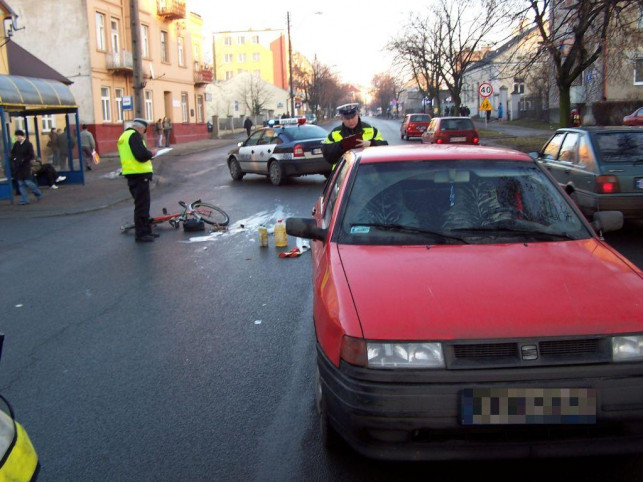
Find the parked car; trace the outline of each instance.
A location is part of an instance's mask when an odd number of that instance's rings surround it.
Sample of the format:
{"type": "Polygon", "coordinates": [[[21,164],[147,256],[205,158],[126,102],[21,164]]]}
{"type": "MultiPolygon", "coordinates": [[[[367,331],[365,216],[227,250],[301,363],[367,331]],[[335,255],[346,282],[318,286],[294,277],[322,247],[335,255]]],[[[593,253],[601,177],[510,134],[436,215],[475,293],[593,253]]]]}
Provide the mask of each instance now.
{"type": "Polygon", "coordinates": [[[630,126],[643,126],[643,106],[631,114],[624,117],[623,120],[623,125],[630,126]]]}
{"type": "Polygon", "coordinates": [[[317,344],[316,404],[320,414],[323,440],[330,447],[342,438],[360,453],[375,458],[427,460],[639,452],[643,450],[643,273],[595,233],[621,227],[621,213],[599,212],[591,226],[570,199],[541,166],[524,153],[480,146],[383,146],[345,153],[314,207],[313,218],[287,218],[286,227],[289,235],[312,239],[313,315],[317,344]]]}
{"type": "Polygon", "coordinates": [[[228,153],[227,163],[232,179],[236,181],[242,180],[246,173],[266,175],[274,185],[281,185],[287,177],[314,174],[330,175],[332,167],[323,157],[321,147],[322,142],[328,133],[319,126],[306,124],[306,118],[292,119],[280,119],[269,126],[261,128],[252,133],[246,141],[239,143],[237,147],[228,153]]]}
{"type": "Polygon", "coordinates": [[[568,192],[586,216],[590,217],[599,210],[614,210],[622,212],[626,219],[643,219],[643,127],[585,127],[583,128],[565,128],[557,130],[540,152],[530,154],[541,163],[568,192]]]}
{"type": "Polygon", "coordinates": [[[422,135],[422,143],[433,144],[468,144],[475,145],[479,144],[479,136],[477,130],[469,117],[439,117],[432,119],[427,129],[422,135]]]}
{"type": "Polygon", "coordinates": [[[412,137],[421,137],[426,130],[431,120],[431,116],[429,114],[419,113],[414,113],[410,114],[406,114],[402,122],[400,129],[400,135],[402,140],[411,138],[412,137]]]}
{"type": "Polygon", "coordinates": [[[313,113],[306,113],[305,116],[308,124],[314,124],[317,122],[317,118],[315,114],[313,113]]]}

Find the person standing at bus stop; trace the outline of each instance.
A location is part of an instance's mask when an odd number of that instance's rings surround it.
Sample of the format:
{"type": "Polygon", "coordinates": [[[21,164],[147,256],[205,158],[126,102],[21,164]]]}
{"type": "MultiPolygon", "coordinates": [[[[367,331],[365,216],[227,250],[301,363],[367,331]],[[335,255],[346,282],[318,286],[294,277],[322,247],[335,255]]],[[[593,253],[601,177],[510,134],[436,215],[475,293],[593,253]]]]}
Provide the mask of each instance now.
{"type": "Polygon", "coordinates": [[[117,144],[122,168],[122,174],[126,177],[130,193],[134,200],[135,242],[153,242],[157,234],[152,233],[149,214],[151,201],[150,194],[150,182],[153,176],[152,159],[156,153],[156,149],[152,151],[148,150],[144,138],[148,125],[144,119],[136,118],[129,128],[125,130],[118,140],[117,144]]]}

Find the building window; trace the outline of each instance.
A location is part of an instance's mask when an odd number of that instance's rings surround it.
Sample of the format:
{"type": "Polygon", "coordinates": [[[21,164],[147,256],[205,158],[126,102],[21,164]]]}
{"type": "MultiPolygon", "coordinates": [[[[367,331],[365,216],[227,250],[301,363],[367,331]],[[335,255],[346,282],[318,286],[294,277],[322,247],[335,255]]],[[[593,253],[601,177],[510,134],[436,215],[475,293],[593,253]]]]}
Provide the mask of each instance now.
{"type": "Polygon", "coordinates": [[[143,58],[150,58],[149,51],[149,28],[145,25],[141,25],[141,54],[143,58]]]}
{"type": "Polygon", "coordinates": [[[96,33],[97,49],[104,51],[106,50],[105,41],[105,15],[100,13],[96,13],[96,33]]]}
{"type": "Polygon", "coordinates": [[[201,123],[204,122],[204,100],[202,95],[197,95],[196,101],[197,107],[197,122],[201,123]]]}
{"type": "Polygon", "coordinates": [[[261,74],[261,70],[260,70],[256,69],[258,70],[253,70],[252,74],[258,78],[260,78],[261,74]]]}
{"type": "Polygon", "coordinates": [[[257,35],[255,35],[251,37],[251,43],[255,44],[259,44],[259,36],[257,35]]]}
{"type": "Polygon", "coordinates": [[[245,44],[245,37],[243,36],[238,36],[237,42],[240,46],[241,45],[245,44]]]}
{"type": "Polygon", "coordinates": [[[160,42],[161,40],[161,60],[166,63],[169,62],[168,49],[168,33],[165,31],[161,31],[160,42]]]}
{"type": "Polygon", "coordinates": [[[231,54],[225,54],[224,57],[224,63],[232,63],[233,61],[233,55],[231,54]]]}
{"type": "Polygon", "coordinates": [[[41,129],[43,132],[49,132],[55,125],[54,120],[54,116],[52,115],[43,115],[41,118],[41,129]]]}
{"type": "Polygon", "coordinates": [[[122,122],[123,120],[122,103],[122,99],[124,95],[124,90],[121,88],[115,88],[115,104],[116,108],[117,120],[118,122],[122,122]]]}
{"type": "Polygon", "coordinates": [[[242,53],[237,55],[237,61],[240,63],[245,63],[246,61],[246,54],[244,53],[242,53]]]}
{"type": "Polygon", "coordinates": [[[182,92],[181,95],[181,99],[182,121],[185,123],[189,122],[188,121],[188,95],[186,92],[182,92]]]}
{"type": "Polygon", "coordinates": [[[643,85],[643,58],[639,58],[635,60],[634,80],[634,84],[637,85],[643,85]]]}
{"type": "Polygon", "coordinates": [[[116,53],[120,51],[120,45],[119,20],[115,18],[111,18],[111,43],[112,51],[116,53]]]}
{"type": "Polygon", "coordinates": [[[233,76],[234,76],[232,71],[226,71],[225,76],[226,80],[229,80],[233,78],[233,76]]]}
{"type": "Polygon", "coordinates": [[[177,38],[178,48],[178,63],[181,67],[185,66],[184,55],[184,41],[183,37],[179,37],[177,38]]]}
{"type": "Polygon", "coordinates": [[[153,102],[152,91],[150,90],[145,90],[144,94],[145,112],[146,120],[150,121],[154,121],[153,102]]]}
{"type": "Polygon", "coordinates": [[[524,81],[524,79],[520,78],[515,78],[514,81],[513,88],[513,92],[511,93],[518,94],[524,94],[525,90],[524,81]]]}
{"type": "Polygon", "coordinates": [[[201,54],[201,47],[200,45],[195,43],[193,46],[194,53],[193,54],[193,58],[195,63],[200,63],[202,57],[201,54]]]}
{"type": "Polygon", "coordinates": [[[102,118],[103,122],[111,122],[111,107],[110,94],[109,87],[101,87],[101,96],[102,114],[102,118]]]}
{"type": "Polygon", "coordinates": [[[232,40],[231,37],[224,37],[223,41],[224,45],[229,46],[233,45],[232,44],[232,40]]]}
{"type": "Polygon", "coordinates": [[[253,52],[252,57],[253,62],[259,62],[260,60],[260,54],[258,53],[254,53],[253,52]]]}

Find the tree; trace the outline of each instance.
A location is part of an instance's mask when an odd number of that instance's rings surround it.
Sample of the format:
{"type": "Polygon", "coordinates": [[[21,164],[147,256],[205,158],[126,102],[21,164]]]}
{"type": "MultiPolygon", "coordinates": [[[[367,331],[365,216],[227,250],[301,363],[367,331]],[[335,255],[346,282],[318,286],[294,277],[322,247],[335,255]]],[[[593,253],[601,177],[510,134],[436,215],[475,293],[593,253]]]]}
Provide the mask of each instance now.
{"type": "Polygon", "coordinates": [[[241,85],[239,94],[246,107],[254,116],[258,116],[264,108],[272,99],[272,95],[268,89],[267,84],[257,75],[246,73],[247,78],[241,85]]]}
{"type": "Polygon", "coordinates": [[[340,83],[336,74],[332,72],[331,68],[320,62],[319,62],[316,56],[309,69],[304,68],[300,63],[293,66],[293,74],[294,86],[297,91],[303,93],[303,100],[309,107],[319,118],[329,115],[345,95],[345,88],[340,83]]]}
{"type": "Polygon", "coordinates": [[[643,0],[528,0],[519,15],[525,16],[533,13],[535,24],[538,28],[542,38],[541,53],[545,53],[549,56],[553,69],[553,74],[558,91],[560,107],[560,125],[565,126],[570,125],[571,100],[570,93],[573,83],[599,58],[611,34],[618,32],[618,38],[636,39],[633,29],[637,27],[638,13],[643,6],[643,0]]]}
{"type": "MultiPolygon", "coordinates": [[[[374,76],[372,83],[371,94],[373,98],[373,104],[377,107],[381,108],[382,114],[386,113],[390,105],[393,104],[398,105],[399,96],[403,88],[402,83],[399,78],[395,77],[389,73],[382,73],[374,76]]],[[[397,107],[395,113],[397,116],[397,107]]]]}

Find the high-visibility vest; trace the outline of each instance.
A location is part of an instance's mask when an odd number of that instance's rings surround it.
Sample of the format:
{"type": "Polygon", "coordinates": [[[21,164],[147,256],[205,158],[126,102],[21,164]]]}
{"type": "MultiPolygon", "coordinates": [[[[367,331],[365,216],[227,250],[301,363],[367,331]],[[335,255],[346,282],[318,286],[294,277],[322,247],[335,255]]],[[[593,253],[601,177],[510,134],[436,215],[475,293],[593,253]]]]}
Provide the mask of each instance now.
{"type": "MultiPolygon", "coordinates": [[[[134,129],[127,129],[119,138],[117,142],[118,151],[120,157],[123,175],[153,173],[153,168],[151,160],[141,162],[136,159],[130,147],[129,142],[130,137],[136,132],[134,129]]],[[[144,147],[147,147],[144,138],[143,140],[144,147]]]]}
{"type": "MultiPolygon", "coordinates": [[[[375,136],[375,128],[368,126],[370,127],[363,127],[362,140],[371,140],[375,138],[377,140],[383,140],[379,131],[375,136]]],[[[330,135],[322,142],[328,144],[335,142],[340,142],[343,138],[341,131],[341,125],[339,129],[331,131],[330,135]],[[332,137],[332,140],[329,138],[332,137]]]]}

